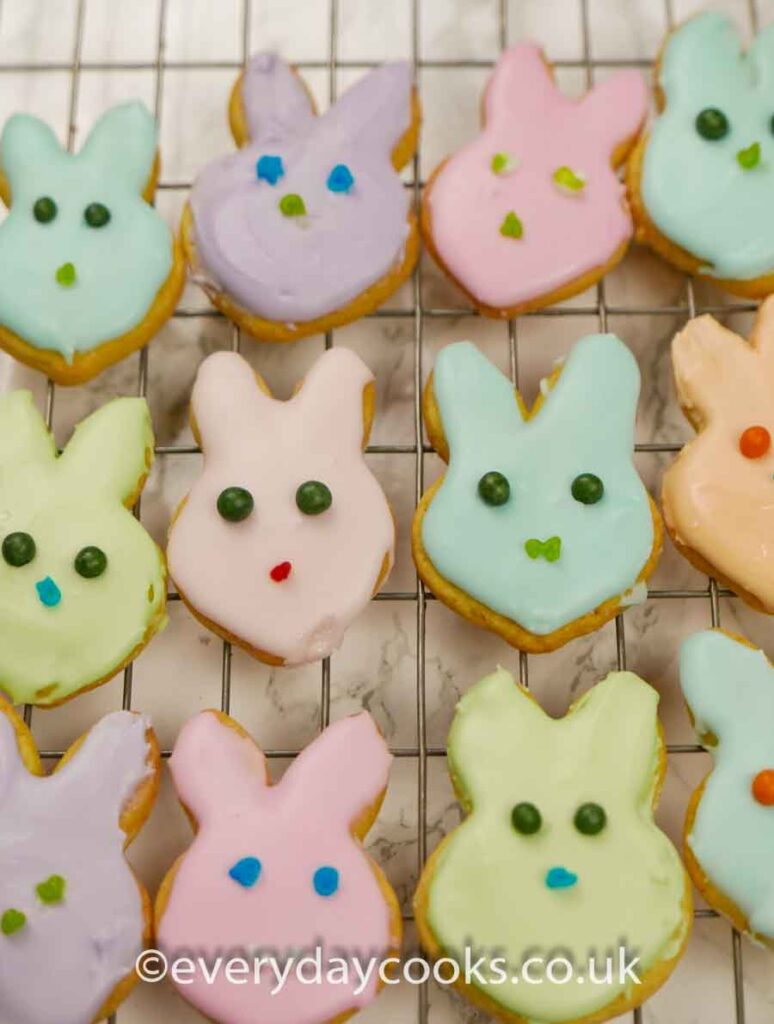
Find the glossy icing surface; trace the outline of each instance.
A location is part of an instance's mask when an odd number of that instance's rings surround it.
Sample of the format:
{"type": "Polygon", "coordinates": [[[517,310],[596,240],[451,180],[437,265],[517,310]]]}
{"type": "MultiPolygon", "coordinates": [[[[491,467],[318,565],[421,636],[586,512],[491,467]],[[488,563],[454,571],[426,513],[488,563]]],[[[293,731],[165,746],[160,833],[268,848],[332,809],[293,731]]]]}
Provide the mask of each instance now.
{"type": "Polygon", "coordinates": [[[162,217],[141,197],[151,174],[156,151],[156,123],[140,101],[110,108],[97,122],[78,153],[69,155],[46,124],[31,115],[16,114],[6,122],[0,141],[0,162],[11,189],[12,206],[0,229],[0,322],[32,346],[59,352],[66,361],[130,330],[142,322],[173,267],[172,236],[162,217]],[[110,220],[99,228],[88,225],[84,211],[94,202],[106,206],[110,220]],[[41,196],[55,200],[56,214],[49,222],[38,222],[32,210],[41,196]]]}
{"type": "Polygon", "coordinates": [[[636,134],[647,110],[647,92],[641,74],[626,71],[612,75],[579,101],[563,95],[556,86],[539,47],[529,42],[510,47],[500,58],[485,93],[483,133],[446,161],[428,193],[433,242],[443,263],[476,301],[495,308],[507,308],[556,290],[609,261],[633,233],[633,224],[623,197],[624,189],[611,165],[614,149],[636,134]],[[523,232],[517,236],[504,229],[504,220],[511,212],[517,217],[523,232]],[[561,187],[566,178],[575,188],[561,187]]]}
{"type": "Polygon", "coordinates": [[[685,22],[668,37],[658,77],[667,106],[653,124],[645,153],[640,190],[647,213],[663,235],[700,259],[712,276],[747,280],[771,273],[774,266],[774,140],[770,126],[774,104],[774,24],[761,30],[745,55],[738,32],[726,16],[717,11],[708,11],[685,22]],[[728,121],[728,132],[719,139],[704,139],[696,129],[696,117],[706,109],[719,109],[728,121]],[[754,166],[744,166],[738,155],[758,143],[761,157],[754,166]]]}
{"type": "MultiPolygon", "coordinates": [[[[383,955],[400,938],[392,935],[389,909],[369,861],[350,831],[356,819],[378,800],[387,784],[391,759],[387,746],[367,712],[337,721],[299,755],[276,786],[268,785],[264,755],[253,742],[219,720],[213,712],[204,712],[189,721],[179,736],[170,764],[178,795],[200,824],[195,840],[179,864],[167,907],[156,928],[161,947],[166,950],[269,949],[282,959],[292,950],[312,951],[319,946],[323,963],[343,950],[366,957],[383,955]],[[257,881],[245,887],[228,875],[233,865],[242,858],[259,859],[261,868],[257,881]],[[316,891],[314,880],[321,866],[338,871],[339,887],[328,896],[316,891]]],[[[272,996],[269,984],[236,986],[221,976],[213,986],[200,979],[179,991],[209,1018],[228,1024],[315,1024],[369,1004],[376,994],[375,977],[358,996],[352,984],[304,985],[291,974],[284,989],[272,996]]]]}
{"type": "Polygon", "coordinates": [[[277,401],[259,388],[250,365],[235,353],[217,352],[202,363],[194,388],[191,406],[205,452],[204,467],[171,530],[168,551],[170,571],[178,587],[196,610],[258,651],[268,652],[292,664],[321,659],[339,645],[347,625],[368,605],[385,559],[391,564],[395,531],[387,500],[363,458],[363,390],[374,380],[370,371],[351,350],[336,347],[324,353],[308,373],[300,390],[288,401],[277,401]],[[218,495],[232,485],[247,489],[254,500],[253,512],[241,522],[228,522],[217,512],[218,495]],[[297,505],[297,489],[306,481],[322,481],[332,494],[332,506],[317,516],[304,514],[297,505]]]}
{"type": "Polygon", "coordinates": [[[289,323],[316,319],[348,304],[400,262],[408,232],[409,197],[391,163],[392,151],[411,123],[411,69],[407,63],[388,64],[371,71],[344,94],[326,114],[316,118],[307,91],[293,70],[276,55],[260,52],[249,61],[240,89],[251,140],[236,153],[209,164],[195,182],[191,197],[197,253],[207,280],[233,297],[241,307],[262,318],[289,323]],[[340,191],[329,186],[331,171],[343,164],[355,180],[351,188],[340,191]],[[282,174],[271,184],[279,166],[259,180],[257,162],[265,156],[281,158],[282,174]],[[279,203],[291,195],[302,198],[304,215],[284,215],[279,203]]]}
{"type": "Polygon", "coordinates": [[[648,495],[633,465],[634,424],[640,383],[638,367],[627,347],[613,335],[591,335],[576,343],[545,403],[531,419],[525,419],[514,395],[512,383],[468,341],[446,346],[437,358],[433,378],[434,392],[451,456],[445,478],[423,518],[422,545],[439,574],[481,603],[539,635],[547,634],[590,612],[601,603],[632,588],[648,560],[655,539],[648,495]],[[493,508],[481,500],[476,484],[489,470],[504,474],[511,487],[507,503],[493,508]],[[572,498],[574,478],[591,472],[603,482],[604,496],[596,504],[585,504],[572,498]]]}
{"type": "Polygon", "coordinates": [[[0,541],[17,532],[27,533],[35,543],[34,559],[18,567],[0,557],[0,687],[17,703],[55,703],[112,673],[145,638],[152,622],[158,627],[165,622],[166,580],[162,554],[125,504],[135,495],[152,462],[153,434],[148,407],[144,399],[120,398],[108,403],[81,423],[60,457],[29,392],[19,391],[0,396],[0,541]],[[75,570],[77,553],[88,546],[97,546],[107,557],[107,569],[97,578],[85,578],[75,570]]]}

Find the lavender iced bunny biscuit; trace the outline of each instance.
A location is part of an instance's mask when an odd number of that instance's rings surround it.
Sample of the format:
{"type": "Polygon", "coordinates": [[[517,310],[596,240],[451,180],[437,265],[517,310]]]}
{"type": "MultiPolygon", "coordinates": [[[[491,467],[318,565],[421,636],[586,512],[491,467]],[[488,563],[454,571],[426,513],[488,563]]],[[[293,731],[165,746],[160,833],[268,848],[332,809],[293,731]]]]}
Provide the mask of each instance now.
{"type": "Polygon", "coordinates": [[[419,114],[408,63],[389,63],[371,71],[319,117],[306,89],[296,72],[275,54],[255,54],[236,83],[230,106],[230,122],[239,152],[211,162],[197,178],[181,222],[183,245],[193,273],[216,307],[260,340],[289,341],[352,321],[380,306],[410,274],[418,255],[418,235],[409,195],[396,172],[409,160],[415,150],[419,114]]]}

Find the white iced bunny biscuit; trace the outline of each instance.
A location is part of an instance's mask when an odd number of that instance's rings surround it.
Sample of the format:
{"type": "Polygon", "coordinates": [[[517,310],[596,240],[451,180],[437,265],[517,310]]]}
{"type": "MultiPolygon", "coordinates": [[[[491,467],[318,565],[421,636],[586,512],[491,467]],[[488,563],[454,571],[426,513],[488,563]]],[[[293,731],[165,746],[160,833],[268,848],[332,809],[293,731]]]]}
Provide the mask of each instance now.
{"type": "Polygon", "coordinates": [[[321,659],[340,645],[345,630],[383,583],[393,562],[394,528],[388,502],[362,456],[373,417],[374,389],[372,373],[352,351],[336,346],[318,359],[290,401],[276,401],[242,356],[228,352],[215,353],[201,365],[193,391],[191,413],[194,429],[204,449],[204,469],[173,521],[168,544],[169,570],[184,601],[205,625],[269,664],[296,664],[321,659]]]}

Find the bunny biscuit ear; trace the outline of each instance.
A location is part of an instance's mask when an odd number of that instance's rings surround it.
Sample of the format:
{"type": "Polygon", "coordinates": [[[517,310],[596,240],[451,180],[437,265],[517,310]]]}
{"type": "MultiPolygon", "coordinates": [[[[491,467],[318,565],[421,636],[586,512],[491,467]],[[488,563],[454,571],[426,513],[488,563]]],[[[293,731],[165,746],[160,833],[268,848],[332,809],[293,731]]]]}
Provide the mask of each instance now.
{"type": "Polygon", "coordinates": [[[261,390],[253,370],[247,361],[237,353],[222,351],[208,356],[199,367],[193,389],[191,401],[192,416],[206,455],[217,455],[231,450],[240,436],[254,431],[258,411],[262,406],[271,405],[276,401],[261,390]]]}
{"type": "Polygon", "coordinates": [[[364,443],[363,391],[374,379],[372,372],[352,350],[338,346],[325,351],[318,359],[306,376],[294,400],[302,413],[307,426],[322,444],[324,440],[341,452],[360,452],[364,443]]]}
{"type": "Polygon", "coordinates": [[[738,86],[740,80],[746,84],[752,84],[750,68],[742,59],[742,48],[739,35],[729,19],[718,11],[708,11],[691,18],[672,32],[668,38],[660,63],[659,80],[668,101],[681,106],[700,101],[705,106],[721,103],[726,89],[738,86]]]}
{"type": "Polygon", "coordinates": [[[411,104],[412,72],[409,62],[386,63],[374,69],[348,89],[338,101],[320,118],[320,131],[328,132],[344,146],[383,154],[388,160],[396,145],[409,128],[412,118],[411,104]]]}
{"type": "Polygon", "coordinates": [[[592,89],[580,103],[579,113],[588,136],[607,142],[607,146],[611,151],[636,135],[646,116],[648,107],[648,91],[643,75],[634,71],[620,71],[607,78],[592,89]]]}
{"type": "Polygon", "coordinates": [[[78,155],[78,159],[97,167],[107,178],[119,180],[131,191],[141,195],[144,191],[150,178],[155,160],[157,144],[156,121],[141,101],[133,101],[112,107],[102,115],[92,128],[78,155]]]}
{"type": "Polygon", "coordinates": [[[2,473],[4,466],[9,468],[22,464],[45,463],[56,458],[56,447],[54,441],[34,403],[32,393],[23,389],[0,396],[0,487],[2,483],[2,473]]]}
{"type": "Polygon", "coordinates": [[[284,142],[306,135],[316,120],[312,102],[306,89],[294,70],[278,56],[272,53],[260,53],[253,56],[248,63],[242,79],[241,96],[251,142],[284,142]]]}
{"type": "Polygon", "coordinates": [[[748,61],[753,69],[753,75],[757,89],[764,95],[774,99],[774,24],[769,24],[756,35],[748,51],[748,61]]]}
{"type": "Polygon", "coordinates": [[[11,195],[22,191],[29,174],[29,167],[45,167],[62,152],[62,146],[51,128],[39,118],[26,114],[14,114],[5,124],[0,141],[0,163],[10,186],[11,195]]]}
{"type": "Polygon", "coordinates": [[[738,335],[720,324],[709,314],[692,319],[674,338],[672,344],[672,364],[679,401],[693,422],[703,424],[711,419],[713,411],[721,411],[729,396],[738,403],[738,395],[747,393],[751,379],[760,372],[754,348],[738,335]]]}
{"type": "Polygon", "coordinates": [[[514,109],[518,109],[531,115],[537,116],[548,108],[565,102],[555,83],[541,48],[535,43],[521,42],[504,51],[498,60],[487,86],[484,99],[485,117],[486,123],[500,130],[512,129],[514,124],[514,109]]]}

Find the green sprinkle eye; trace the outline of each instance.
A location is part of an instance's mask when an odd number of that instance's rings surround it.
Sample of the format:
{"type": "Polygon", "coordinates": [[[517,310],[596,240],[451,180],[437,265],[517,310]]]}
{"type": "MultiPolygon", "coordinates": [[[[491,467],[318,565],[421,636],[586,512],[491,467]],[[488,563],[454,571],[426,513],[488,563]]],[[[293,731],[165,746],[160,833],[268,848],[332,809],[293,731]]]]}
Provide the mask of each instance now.
{"type": "Polygon", "coordinates": [[[62,876],[57,875],[53,875],[36,886],[36,892],[41,902],[47,905],[54,905],[62,902],[65,896],[66,882],[62,876]]]}
{"type": "Polygon", "coordinates": [[[319,515],[331,507],[332,501],[332,495],[330,489],[322,482],[310,480],[300,485],[296,493],[296,504],[300,511],[306,515],[319,515]]]}
{"type": "Polygon", "coordinates": [[[249,491],[241,487],[232,486],[223,490],[217,498],[217,509],[222,518],[230,522],[240,522],[249,517],[254,508],[254,499],[249,491]]]}
{"type": "Polygon", "coordinates": [[[706,108],[700,112],[697,116],[695,124],[698,134],[703,138],[710,141],[716,141],[721,139],[727,135],[730,129],[730,124],[725,114],[720,110],[716,108],[706,108]]]}
{"type": "Polygon", "coordinates": [[[514,806],[511,815],[511,820],[513,828],[518,832],[524,835],[533,835],[539,831],[542,825],[542,817],[538,809],[534,804],[527,802],[523,802],[514,806]]]}
{"type": "Polygon", "coordinates": [[[34,204],[33,209],[33,214],[36,220],[40,223],[48,223],[56,217],[57,213],[57,206],[55,202],[51,197],[39,197],[34,204]]]}
{"type": "Polygon", "coordinates": [[[510,498],[510,485],[507,479],[501,472],[491,471],[483,475],[478,482],[478,493],[483,502],[491,506],[503,506],[510,498]]]}
{"type": "Polygon", "coordinates": [[[108,560],[104,552],[99,548],[95,546],[87,546],[79,551],[74,561],[74,567],[76,572],[84,578],[89,579],[97,578],[103,574],[107,568],[108,560]]]}
{"type": "Polygon", "coordinates": [[[589,505],[598,503],[602,498],[604,494],[604,486],[602,480],[596,475],[589,473],[584,473],[577,476],[573,481],[571,487],[571,492],[574,499],[582,504],[589,505]]]}
{"type": "Polygon", "coordinates": [[[84,218],[87,224],[93,228],[100,228],[106,225],[110,221],[111,217],[109,209],[101,203],[91,203],[84,209],[84,218]]]}
{"type": "Polygon", "coordinates": [[[12,567],[21,567],[29,563],[34,559],[36,552],[36,546],[34,540],[29,534],[22,532],[15,532],[6,536],[2,544],[2,554],[5,561],[12,567]]]}
{"type": "Polygon", "coordinates": [[[24,927],[26,923],[26,915],[21,911],[14,909],[8,909],[2,915],[0,919],[0,930],[4,936],[9,936],[13,935],[24,927]]]}
{"type": "Polygon", "coordinates": [[[583,835],[591,836],[599,834],[604,828],[607,820],[606,813],[602,807],[595,803],[587,803],[580,806],[577,810],[574,819],[575,828],[583,835]]]}

